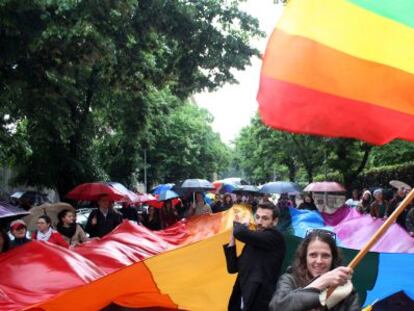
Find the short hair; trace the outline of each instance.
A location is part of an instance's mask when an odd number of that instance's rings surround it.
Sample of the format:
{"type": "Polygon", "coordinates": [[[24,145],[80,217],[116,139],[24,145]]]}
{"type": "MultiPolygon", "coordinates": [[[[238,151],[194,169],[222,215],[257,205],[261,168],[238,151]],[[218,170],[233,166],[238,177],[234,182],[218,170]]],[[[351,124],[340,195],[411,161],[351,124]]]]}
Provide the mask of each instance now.
{"type": "Polygon", "coordinates": [[[279,208],[272,203],[270,202],[263,202],[258,205],[257,208],[267,209],[272,211],[272,218],[275,219],[279,217],[280,213],[280,212],[279,208]]]}

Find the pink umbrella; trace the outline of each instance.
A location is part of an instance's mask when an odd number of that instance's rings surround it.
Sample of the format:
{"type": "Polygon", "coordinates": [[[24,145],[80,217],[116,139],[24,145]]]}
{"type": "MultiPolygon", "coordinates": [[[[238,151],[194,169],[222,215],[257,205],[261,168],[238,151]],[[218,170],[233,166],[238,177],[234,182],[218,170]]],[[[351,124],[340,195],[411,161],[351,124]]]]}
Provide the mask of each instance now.
{"type": "Polygon", "coordinates": [[[346,192],[346,189],[340,184],[336,182],[322,181],[324,182],[315,182],[311,183],[305,187],[304,191],[307,192],[346,192]]]}
{"type": "Polygon", "coordinates": [[[157,198],[153,195],[148,193],[143,193],[145,194],[138,194],[138,202],[142,203],[153,202],[157,202],[157,198]]]}

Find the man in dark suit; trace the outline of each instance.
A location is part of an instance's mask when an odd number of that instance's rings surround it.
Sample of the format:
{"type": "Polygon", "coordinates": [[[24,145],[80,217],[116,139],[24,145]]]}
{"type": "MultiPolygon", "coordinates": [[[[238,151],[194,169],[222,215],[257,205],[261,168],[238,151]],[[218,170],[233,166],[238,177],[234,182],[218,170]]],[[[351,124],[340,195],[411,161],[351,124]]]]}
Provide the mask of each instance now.
{"type": "Polygon", "coordinates": [[[114,210],[112,206],[112,202],[108,195],[104,194],[99,196],[97,201],[99,207],[97,210],[93,210],[89,215],[85,229],[85,231],[89,233],[90,237],[98,237],[100,238],[109,233],[122,222],[122,214],[114,210]]]}
{"type": "Polygon", "coordinates": [[[259,204],[255,215],[256,231],[248,229],[248,219],[235,219],[233,231],[229,244],[224,245],[224,249],[227,265],[227,269],[229,273],[238,273],[229,302],[228,310],[259,311],[264,310],[268,310],[268,306],[276,286],[286,251],[286,244],[283,236],[275,227],[278,221],[279,213],[278,208],[269,202],[259,204]],[[237,257],[236,250],[235,239],[245,243],[241,255],[237,257]]]}

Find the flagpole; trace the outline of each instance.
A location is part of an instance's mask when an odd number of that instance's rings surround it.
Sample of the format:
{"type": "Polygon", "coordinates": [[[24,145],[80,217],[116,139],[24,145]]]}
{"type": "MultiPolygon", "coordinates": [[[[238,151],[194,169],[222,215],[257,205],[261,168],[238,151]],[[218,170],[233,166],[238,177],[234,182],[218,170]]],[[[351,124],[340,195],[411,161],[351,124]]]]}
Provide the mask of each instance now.
{"type": "MultiPolygon", "coordinates": [[[[391,225],[395,222],[398,217],[410,203],[414,198],[414,187],[400,204],[396,210],[392,213],[376,232],[374,235],[358,253],[348,265],[349,268],[355,269],[357,265],[361,262],[364,257],[369,251],[376,243],[385,233],[391,225]]],[[[329,288],[327,294],[328,298],[336,288],[336,287],[329,288]]]]}

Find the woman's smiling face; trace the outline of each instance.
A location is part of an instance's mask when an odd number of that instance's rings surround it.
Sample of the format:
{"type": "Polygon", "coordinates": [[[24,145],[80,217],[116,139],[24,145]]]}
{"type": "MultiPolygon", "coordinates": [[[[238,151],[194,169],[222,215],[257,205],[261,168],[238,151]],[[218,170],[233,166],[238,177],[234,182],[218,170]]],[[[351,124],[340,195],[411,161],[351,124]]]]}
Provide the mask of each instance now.
{"type": "Polygon", "coordinates": [[[332,253],[330,248],[328,244],[318,239],[316,239],[309,243],[307,251],[307,268],[310,275],[314,278],[323,274],[327,272],[331,269],[332,265],[332,253]]]}

